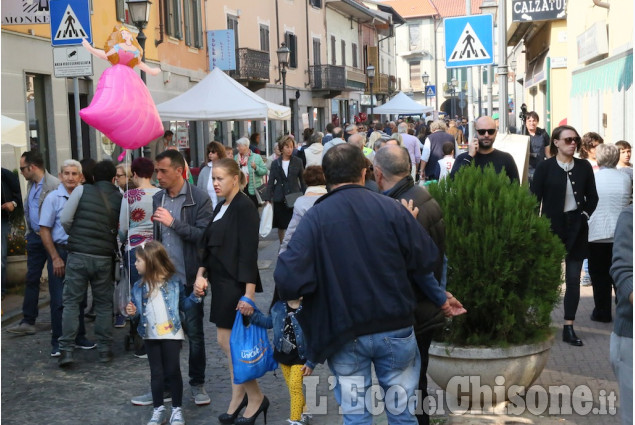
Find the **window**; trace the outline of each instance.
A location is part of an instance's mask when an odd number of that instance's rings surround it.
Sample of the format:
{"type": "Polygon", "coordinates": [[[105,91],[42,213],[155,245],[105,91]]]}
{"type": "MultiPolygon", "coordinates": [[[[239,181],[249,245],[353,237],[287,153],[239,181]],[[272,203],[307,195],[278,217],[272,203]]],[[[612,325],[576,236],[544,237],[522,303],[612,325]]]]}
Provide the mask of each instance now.
{"type": "Polygon", "coordinates": [[[185,41],[186,45],[201,48],[203,48],[201,15],[201,7],[200,0],[184,0],[184,12],[185,18],[184,22],[185,28],[185,41]]]}
{"type": "Polygon", "coordinates": [[[285,35],[285,40],[286,44],[290,51],[289,60],[289,68],[297,68],[297,39],[296,35],[288,32],[285,35]]]}
{"type": "Polygon", "coordinates": [[[238,17],[231,15],[227,15],[227,30],[234,30],[235,56],[235,63],[237,68],[239,65],[238,54],[239,42],[238,21],[238,17]]]}
{"type": "Polygon", "coordinates": [[[269,40],[269,27],[265,25],[260,25],[260,50],[263,51],[268,52],[270,51],[269,40]]]}
{"type": "Polygon", "coordinates": [[[181,22],[182,19],[181,14],[180,0],[165,0],[165,9],[166,13],[165,18],[165,27],[166,27],[168,36],[171,36],[178,39],[182,39],[183,37],[181,22]]]}
{"type": "Polygon", "coordinates": [[[421,77],[421,66],[419,61],[413,61],[409,63],[409,73],[410,87],[414,89],[416,88],[419,89],[422,84],[421,77]]]}
{"type": "Polygon", "coordinates": [[[115,0],[116,6],[116,17],[119,22],[125,23],[129,23],[127,17],[127,9],[125,4],[125,0],[115,0]]]}
{"type": "Polygon", "coordinates": [[[408,25],[409,43],[409,50],[413,51],[422,50],[421,41],[421,35],[419,23],[415,25],[408,25]]]}
{"type": "Polygon", "coordinates": [[[342,56],[341,64],[342,66],[346,66],[346,42],[343,40],[341,40],[341,58],[342,56]]]}
{"type": "Polygon", "coordinates": [[[354,68],[358,68],[358,58],[357,45],[356,43],[352,43],[352,65],[354,68]]]}
{"type": "Polygon", "coordinates": [[[313,38],[313,64],[316,65],[321,65],[321,42],[319,38],[313,38]]]}
{"type": "Polygon", "coordinates": [[[310,5],[317,8],[321,8],[322,4],[322,1],[320,0],[310,0],[310,5]]]}
{"type": "Polygon", "coordinates": [[[46,93],[50,87],[50,78],[44,75],[34,74],[26,74],[26,89],[27,111],[30,139],[30,149],[35,150],[42,154],[46,168],[51,170],[50,154],[48,121],[47,98],[46,93]]]}
{"type": "Polygon", "coordinates": [[[335,36],[331,36],[331,63],[332,65],[336,65],[336,40],[335,36]]]}

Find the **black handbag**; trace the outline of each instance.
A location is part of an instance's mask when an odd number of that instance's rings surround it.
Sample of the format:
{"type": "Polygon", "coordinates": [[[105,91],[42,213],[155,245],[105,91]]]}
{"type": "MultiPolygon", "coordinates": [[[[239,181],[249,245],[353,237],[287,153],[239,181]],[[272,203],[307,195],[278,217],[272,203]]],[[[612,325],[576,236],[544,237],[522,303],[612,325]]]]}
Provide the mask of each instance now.
{"type": "Polygon", "coordinates": [[[285,199],[284,201],[285,203],[288,208],[293,208],[296,200],[301,196],[304,194],[301,192],[296,192],[285,195],[285,199]]]}

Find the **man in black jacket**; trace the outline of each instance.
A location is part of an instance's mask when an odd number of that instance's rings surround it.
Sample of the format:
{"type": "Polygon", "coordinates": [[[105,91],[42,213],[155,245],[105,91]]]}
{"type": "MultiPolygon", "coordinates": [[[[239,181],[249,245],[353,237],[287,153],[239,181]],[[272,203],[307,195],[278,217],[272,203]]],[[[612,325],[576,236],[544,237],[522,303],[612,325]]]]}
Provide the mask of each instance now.
{"type": "Polygon", "coordinates": [[[6,268],[8,249],[8,235],[11,229],[10,224],[10,214],[17,208],[22,205],[21,192],[18,178],[9,169],[1,168],[1,183],[2,187],[1,194],[1,210],[2,250],[1,254],[2,266],[1,276],[2,281],[1,288],[3,298],[5,294],[6,272],[6,268]]]}
{"type": "MultiPolygon", "coordinates": [[[[434,269],[434,275],[438,282],[445,281],[444,255],[445,251],[445,225],[442,212],[440,207],[427,190],[420,186],[415,185],[410,173],[410,158],[407,150],[401,147],[388,145],[380,149],[375,156],[374,165],[374,173],[376,181],[381,191],[386,195],[397,200],[413,201],[413,206],[419,209],[417,220],[428,233],[439,250],[434,269]]],[[[432,303],[415,287],[417,302],[415,309],[415,333],[421,358],[421,368],[418,387],[421,392],[421,401],[427,397],[427,378],[426,373],[429,359],[428,352],[432,339],[433,334],[439,327],[443,326],[444,320],[441,310],[432,303]]],[[[417,411],[417,419],[420,424],[429,424],[428,404],[424,403],[422,411],[417,411]]],[[[445,287],[445,282],[440,286],[445,287]]]]}
{"type": "Polygon", "coordinates": [[[94,183],[77,187],[71,193],[63,209],[60,221],[68,236],[67,249],[69,253],[65,267],[65,276],[63,294],[62,335],[59,339],[60,356],[59,363],[60,367],[70,366],[74,361],[72,356],[79,327],[79,310],[89,283],[93,294],[96,315],[95,324],[95,335],[98,341],[99,362],[110,362],[114,356],[111,350],[112,340],[112,322],[114,279],[113,272],[114,260],[113,256],[117,249],[117,235],[122,195],[114,184],[116,169],[112,162],[105,160],[98,163],[94,169],[94,183]]]}

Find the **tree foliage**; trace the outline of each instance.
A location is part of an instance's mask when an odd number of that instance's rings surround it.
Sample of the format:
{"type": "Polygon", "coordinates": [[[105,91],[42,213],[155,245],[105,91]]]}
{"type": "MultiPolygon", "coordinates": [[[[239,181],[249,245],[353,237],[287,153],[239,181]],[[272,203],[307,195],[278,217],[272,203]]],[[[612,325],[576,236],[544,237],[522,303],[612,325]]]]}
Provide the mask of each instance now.
{"type": "Polygon", "coordinates": [[[550,333],[550,314],[559,301],[562,275],[561,264],[565,251],[560,239],[551,232],[549,219],[538,216],[537,200],[526,187],[510,182],[504,173],[497,174],[491,165],[484,169],[472,166],[462,168],[453,179],[445,179],[428,187],[431,193],[443,208],[446,227],[446,245],[448,261],[448,290],[461,300],[468,313],[455,318],[439,339],[455,345],[494,346],[529,343],[544,340],[550,333]]]}

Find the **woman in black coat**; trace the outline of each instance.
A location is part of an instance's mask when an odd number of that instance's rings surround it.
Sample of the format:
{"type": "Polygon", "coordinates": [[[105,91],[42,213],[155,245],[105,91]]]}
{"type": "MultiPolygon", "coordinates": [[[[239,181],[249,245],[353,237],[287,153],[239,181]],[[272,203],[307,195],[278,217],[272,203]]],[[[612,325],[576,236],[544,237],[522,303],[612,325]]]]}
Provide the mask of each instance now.
{"type": "Polygon", "coordinates": [[[303,195],[306,189],[306,185],[303,179],[304,168],[300,158],[293,156],[294,142],[290,136],[285,136],[279,141],[278,146],[282,155],[272,163],[269,177],[267,191],[267,199],[273,202],[274,208],[273,227],[278,228],[278,232],[280,244],[284,238],[284,235],[293,214],[293,205],[287,202],[286,195],[293,194],[303,195]]]}
{"type": "Polygon", "coordinates": [[[259,218],[257,209],[249,198],[241,189],[247,181],[234,159],[225,158],[217,161],[213,169],[213,182],[217,197],[226,199],[224,203],[219,203],[215,208],[212,221],[205,230],[201,243],[199,267],[195,284],[196,293],[199,294],[207,288],[206,273],[209,280],[212,294],[210,320],[217,325],[217,339],[228,360],[232,386],[232,396],[227,412],[219,416],[220,423],[248,423],[262,411],[266,412],[270,402],[263,396],[256,379],[239,385],[233,383],[233,373],[230,350],[230,337],[237,310],[246,316],[253,314],[253,308],[247,303],[239,300],[244,296],[254,301],[256,292],[263,292],[257,265],[259,234],[259,218]],[[237,418],[240,410],[247,406],[242,418],[237,418]]]}
{"type": "Polygon", "coordinates": [[[567,254],[565,260],[566,270],[565,274],[566,286],[564,300],[564,318],[563,341],[575,346],[583,346],[582,342],[574,332],[573,326],[580,296],[580,278],[582,263],[588,252],[588,220],[598,204],[598,198],[593,171],[588,161],[576,158],[573,155],[579,147],[581,139],[573,127],[565,125],[553,130],[550,145],[551,158],[540,162],[535,170],[531,190],[542,204],[542,214],[551,219],[551,230],[559,236],[566,248],[567,254]]]}

